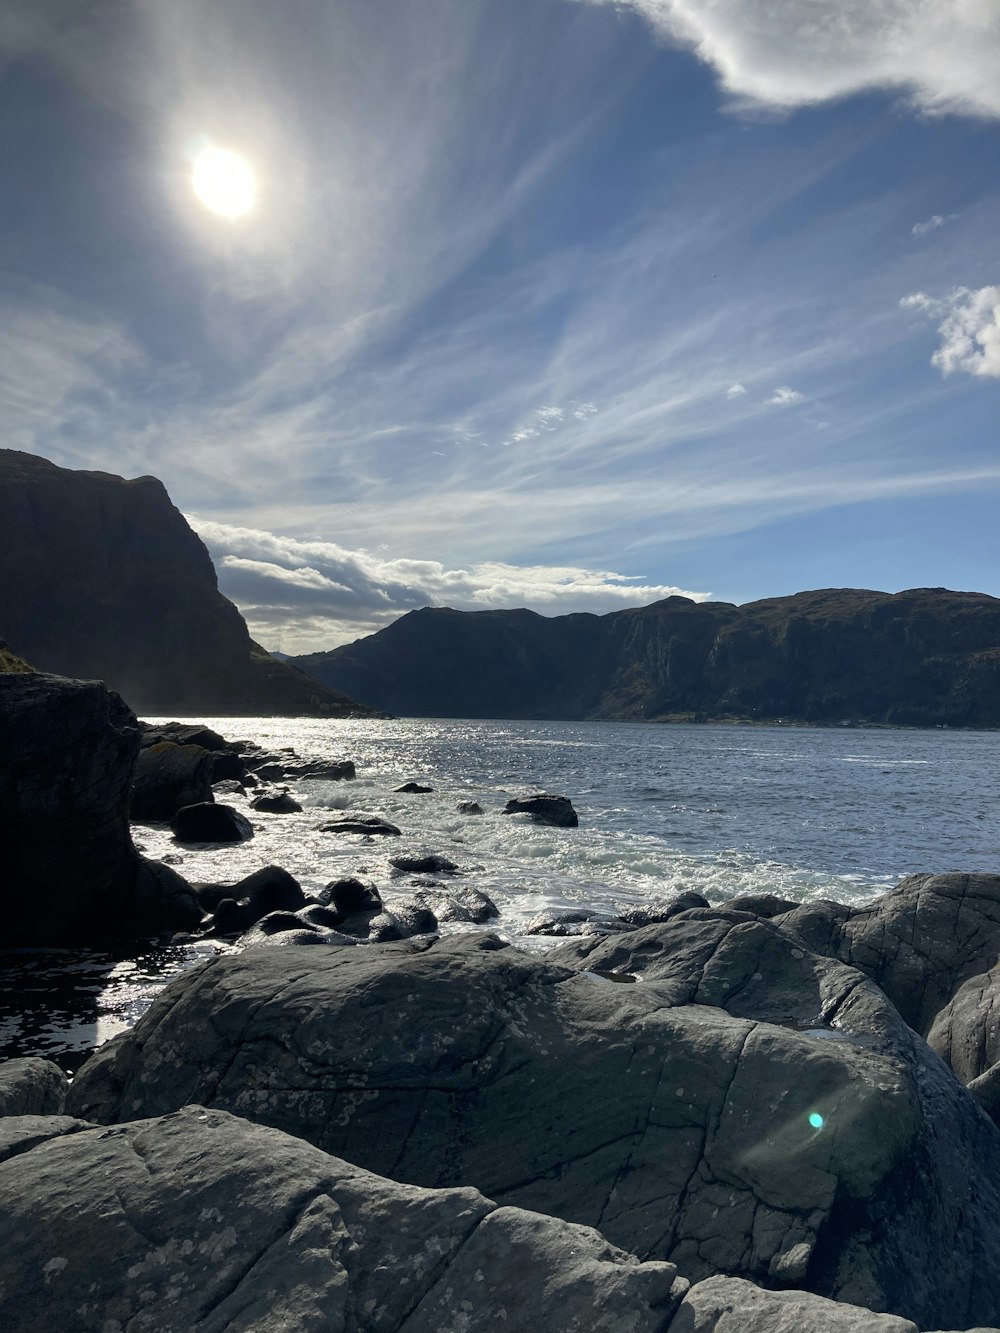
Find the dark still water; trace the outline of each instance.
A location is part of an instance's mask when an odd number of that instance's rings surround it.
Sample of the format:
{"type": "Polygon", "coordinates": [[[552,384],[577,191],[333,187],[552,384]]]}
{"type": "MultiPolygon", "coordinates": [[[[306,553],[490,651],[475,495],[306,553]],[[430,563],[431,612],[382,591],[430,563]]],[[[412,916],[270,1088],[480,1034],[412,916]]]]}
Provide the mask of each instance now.
{"type": "MultiPolygon", "coordinates": [[[[412,887],[391,873],[388,857],[419,849],[443,852],[465,872],[465,881],[492,896],[501,910],[499,932],[516,941],[532,919],[568,908],[588,908],[612,915],[636,903],[668,900],[686,888],[699,891],[715,904],[746,892],[772,891],[799,900],[822,896],[860,904],[914,871],[1000,871],[1000,733],[971,732],[412,720],[202,719],[228,737],[251,739],[272,749],[291,745],[301,756],[354,759],[359,779],[353,783],[301,782],[294,787],[304,812],[288,816],[252,814],[256,837],[240,846],[204,850],[178,846],[164,826],[135,826],[135,839],[153,859],[169,854],[188,880],[234,881],[268,863],[283,865],[310,891],[343,874],[373,877],[389,902],[412,887]],[[507,798],[533,788],[568,795],[581,817],[576,831],[544,828],[499,814],[507,798]],[[317,829],[330,808],[385,815],[405,836],[372,844],[322,835],[317,829]],[[396,795],[392,789],[412,778],[434,787],[431,795],[396,795]],[[479,818],[457,814],[459,800],[478,800],[487,813],[479,818]]],[[[71,1067],[85,1051],[136,1021],[160,985],[215,950],[205,945],[118,955],[0,954],[0,1054],[52,1054],[71,1067]]]]}

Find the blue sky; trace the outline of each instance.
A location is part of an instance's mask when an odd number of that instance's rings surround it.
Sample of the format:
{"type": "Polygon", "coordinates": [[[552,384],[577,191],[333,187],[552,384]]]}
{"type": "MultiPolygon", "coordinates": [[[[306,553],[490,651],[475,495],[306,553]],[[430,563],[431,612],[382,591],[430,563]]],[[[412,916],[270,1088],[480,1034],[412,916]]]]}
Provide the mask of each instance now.
{"type": "Polygon", "coordinates": [[[292,652],[335,646],[422,604],[605,611],[678,592],[740,602],[819,586],[951,586],[1000,594],[996,513],[1000,483],[1000,9],[989,0],[376,0],[7,0],[0,16],[0,410],[3,443],[71,466],[159,476],[210,547],[226,590],[266,646],[292,652]],[[242,155],[257,181],[254,207],[233,219],[209,212],[191,189],[193,158],[208,144],[242,155]]]}

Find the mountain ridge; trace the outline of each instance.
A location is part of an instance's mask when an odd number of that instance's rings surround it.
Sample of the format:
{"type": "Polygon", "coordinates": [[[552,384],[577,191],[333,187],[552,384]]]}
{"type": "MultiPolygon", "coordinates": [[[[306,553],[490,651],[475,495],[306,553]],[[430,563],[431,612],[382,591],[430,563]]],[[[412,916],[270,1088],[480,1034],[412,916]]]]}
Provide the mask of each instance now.
{"type": "Polygon", "coordinates": [[[206,547],[171,501],[163,483],[151,475],[128,480],[111,473],[65,469],[37,455],[0,449],[0,634],[40,671],[105,682],[139,712],[222,715],[303,713],[336,716],[368,710],[288,664],[276,661],[253,640],[238,609],[219,592],[215,570],[206,547]]]}
{"type": "Polygon", "coordinates": [[[936,588],[909,589],[898,593],[836,588],[812,590],[740,605],[674,596],[641,608],[547,618],[527,609],[466,612],[430,607],[409,613],[378,633],[329,652],[291,659],[335,689],[360,692],[369,704],[399,715],[656,721],[681,717],[993,727],[1000,726],[1000,600],[985,594],[936,588]]]}

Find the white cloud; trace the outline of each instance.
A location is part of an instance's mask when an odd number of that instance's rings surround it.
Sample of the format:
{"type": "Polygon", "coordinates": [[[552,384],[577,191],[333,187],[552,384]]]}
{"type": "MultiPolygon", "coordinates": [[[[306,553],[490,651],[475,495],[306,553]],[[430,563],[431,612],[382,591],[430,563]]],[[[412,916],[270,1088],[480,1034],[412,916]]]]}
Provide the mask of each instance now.
{"type": "Polygon", "coordinates": [[[746,395],[747,390],[742,383],[735,383],[728,388],[725,395],[727,399],[734,400],[746,395]]]}
{"type": "Polygon", "coordinates": [[[978,376],[1000,378],[1000,286],[988,286],[975,291],[961,289],[953,294],[950,312],[940,326],[942,344],[931,360],[946,375],[959,371],[978,376]]]}
{"type": "Polygon", "coordinates": [[[977,289],[958,288],[945,298],[933,298],[922,292],[911,294],[900,301],[900,307],[937,317],[943,316],[939,329],[941,344],[930,362],[946,375],[962,372],[979,377],[1000,378],[1000,285],[977,289]]]}
{"type": "Polygon", "coordinates": [[[771,398],[767,400],[769,405],[782,406],[789,406],[801,403],[804,399],[804,395],[800,392],[788,386],[783,386],[777,388],[771,398]]]}
{"type": "Polygon", "coordinates": [[[921,238],[957,219],[957,214],[946,215],[936,214],[926,220],[915,224],[912,228],[912,235],[921,238]]]}
{"type": "Polygon", "coordinates": [[[448,569],[442,562],[389,557],[367,551],[352,551],[330,542],[297,540],[263,531],[189,518],[208,546],[217,564],[222,590],[240,605],[254,633],[285,652],[301,653],[326,649],[381,628],[409,610],[428,605],[477,610],[526,606],[542,613],[563,614],[575,611],[605,612],[627,606],[641,606],[674,594],[704,602],[711,594],[643,583],[636,577],[570,565],[518,565],[489,561],[462,569],[448,569]]]}
{"type": "Polygon", "coordinates": [[[904,90],[924,111],[1000,116],[1000,9],[994,0],[711,0],[590,0],[627,6],[647,18],[666,39],[692,47],[701,59],[714,66],[726,90],[746,101],[781,108],[809,105],[873,89],[904,90]]]}

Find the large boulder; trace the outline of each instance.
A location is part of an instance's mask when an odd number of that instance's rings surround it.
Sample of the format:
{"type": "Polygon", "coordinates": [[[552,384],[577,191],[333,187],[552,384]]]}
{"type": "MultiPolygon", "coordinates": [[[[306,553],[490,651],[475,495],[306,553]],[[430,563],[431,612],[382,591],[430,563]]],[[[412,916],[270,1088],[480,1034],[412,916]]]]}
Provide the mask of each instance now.
{"type": "Polygon", "coordinates": [[[215,756],[207,750],[192,744],[181,745],[166,740],[140,748],[134,771],[130,810],[131,819],[138,821],[170,821],[181,807],[213,801],[212,785],[215,780],[215,756]]]}
{"type": "Polygon", "coordinates": [[[0,844],[3,848],[4,938],[5,945],[79,945],[170,928],[189,929],[202,916],[180,877],[143,862],[133,845],[129,828],[129,795],[139,742],[136,720],[122,700],[98,682],[75,681],[38,673],[0,675],[0,844]]]}
{"type": "Polygon", "coordinates": [[[803,904],[773,919],[813,950],[835,957],[865,973],[882,988],[909,1024],[925,1036],[939,1011],[949,1002],[963,981],[992,967],[1000,953],[1000,874],[950,874],[908,876],[897,888],[862,910],[824,901],[803,904]]]}
{"type": "Polygon", "coordinates": [[[178,810],[170,821],[170,826],[178,841],[190,843],[233,843],[248,840],[253,837],[253,827],[243,814],[228,806],[211,803],[198,803],[178,810]]]}
{"type": "Polygon", "coordinates": [[[154,1328],[159,1333],[270,1333],[277,1329],[345,1333],[456,1333],[477,1328],[527,1329],[547,1333],[660,1333],[688,1287],[669,1263],[641,1264],[591,1230],[495,1203],[469,1188],[426,1190],[380,1178],[286,1135],[193,1105],[168,1117],[50,1137],[0,1165],[0,1326],[23,1333],[51,1333],[52,1329],[154,1328]]]}
{"type": "Polygon", "coordinates": [[[88,1060],[70,1090],[70,1113],[103,1123],[164,1113],[196,1100],[287,1130],[373,1171],[425,1186],[475,1185],[502,1204],[546,1212],[599,1230],[640,1257],[669,1260],[694,1281],[722,1272],[771,1286],[797,1287],[941,1328],[961,1309],[969,1323],[1000,1316],[1000,1137],[939,1059],[908,1028],[879,989],[857,971],[807,950],[773,924],[745,914],[699,911],[609,942],[584,941],[564,946],[562,961],[529,956],[484,935],[357,949],[270,950],[220,958],[171,984],[131,1034],[88,1060]]]}
{"type": "Polygon", "coordinates": [[[0,1116],[60,1115],[64,1108],[68,1082],[62,1070],[50,1060],[39,1058],[21,1058],[0,1062],[0,1116]]]}

